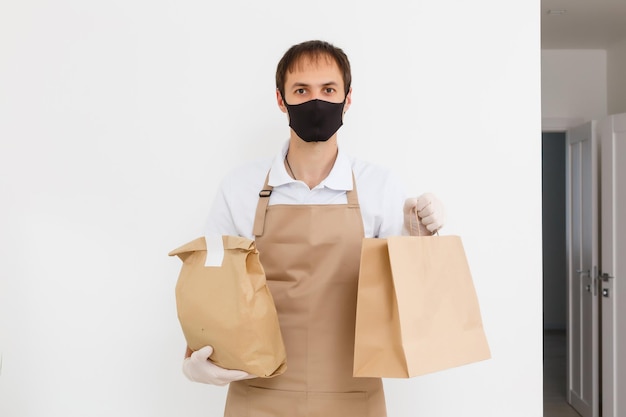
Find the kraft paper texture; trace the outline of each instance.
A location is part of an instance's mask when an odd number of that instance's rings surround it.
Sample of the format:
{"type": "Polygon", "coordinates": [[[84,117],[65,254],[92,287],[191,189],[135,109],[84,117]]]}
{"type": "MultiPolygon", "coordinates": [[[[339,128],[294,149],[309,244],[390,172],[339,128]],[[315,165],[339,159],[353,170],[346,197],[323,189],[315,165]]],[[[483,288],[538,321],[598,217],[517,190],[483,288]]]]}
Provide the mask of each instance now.
{"type": "Polygon", "coordinates": [[[176,304],[179,321],[189,348],[195,351],[207,345],[214,346],[214,352],[210,359],[219,366],[228,369],[238,369],[260,377],[272,377],[282,374],[286,369],[286,355],[276,310],[254,242],[249,239],[233,236],[223,236],[224,252],[222,266],[204,266],[207,254],[205,237],[201,237],[169,253],[169,257],[177,255],[183,262],[176,286],[176,304]]]}
{"type": "Polygon", "coordinates": [[[354,365],[353,374],[359,377],[378,377],[407,378],[439,371],[488,359],[491,355],[483,327],[480,309],[471,274],[460,236],[399,236],[385,239],[365,238],[362,247],[357,304],[354,365]]]}

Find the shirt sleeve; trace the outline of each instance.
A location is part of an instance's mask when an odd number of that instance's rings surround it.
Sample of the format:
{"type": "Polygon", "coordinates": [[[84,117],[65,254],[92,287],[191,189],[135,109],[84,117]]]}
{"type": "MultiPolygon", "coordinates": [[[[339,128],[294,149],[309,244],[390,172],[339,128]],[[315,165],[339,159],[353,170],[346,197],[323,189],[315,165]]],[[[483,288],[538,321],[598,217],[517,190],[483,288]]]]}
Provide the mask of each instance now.
{"type": "Polygon", "coordinates": [[[254,239],[253,230],[253,225],[260,192],[262,188],[272,160],[262,159],[238,167],[227,174],[222,181],[212,204],[205,227],[205,232],[207,236],[224,235],[239,236],[254,239]]]}
{"type": "Polygon", "coordinates": [[[406,198],[405,186],[398,176],[394,172],[389,172],[388,176],[387,183],[384,189],[384,198],[382,198],[382,213],[384,213],[380,223],[377,237],[384,238],[391,236],[397,236],[402,235],[403,231],[404,218],[403,211],[403,205],[406,198]]]}
{"type": "Polygon", "coordinates": [[[222,181],[221,185],[213,201],[205,227],[205,233],[207,236],[226,235],[238,235],[233,217],[233,213],[230,209],[227,199],[225,181],[222,181]]]}
{"type": "Polygon", "coordinates": [[[364,226],[365,237],[385,238],[385,237],[402,235],[403,225],[403,205],[406,197],[405,186],[399,176],[389,169],[373,164],[355,160],[353,166],[357,182],[357,187],[364,226]]]}

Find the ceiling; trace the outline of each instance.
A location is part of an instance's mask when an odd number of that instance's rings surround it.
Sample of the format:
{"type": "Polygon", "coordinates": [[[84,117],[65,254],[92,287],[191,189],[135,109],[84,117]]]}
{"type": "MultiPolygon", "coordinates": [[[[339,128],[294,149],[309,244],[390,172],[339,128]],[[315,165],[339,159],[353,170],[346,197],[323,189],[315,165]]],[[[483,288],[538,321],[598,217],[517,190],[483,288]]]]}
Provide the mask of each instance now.
{"type": "Polygon", "coordinates": [[[626,38],[626,0],[541,0],[541,37],[542,49],[607,49],[612,43],[626,38]],[[549,14],[551,9],[558,14],[549,14]]]}

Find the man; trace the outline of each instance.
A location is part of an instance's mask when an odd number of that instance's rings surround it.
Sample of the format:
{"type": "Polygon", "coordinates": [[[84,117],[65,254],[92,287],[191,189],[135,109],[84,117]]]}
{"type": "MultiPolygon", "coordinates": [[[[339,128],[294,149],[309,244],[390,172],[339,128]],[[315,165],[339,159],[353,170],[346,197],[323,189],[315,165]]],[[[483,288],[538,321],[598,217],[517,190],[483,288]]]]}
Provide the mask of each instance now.
{"type": "Polygon", "coordinates": [[[277,310],[287,354],[287,369],[284,374],[273,378],[257,378],[242,371],[220,369],[208,359],[214,349],[209,346],[192,353],[188,348],[183,367],[186,376],[194,381],[218,385],[230,384],[224,416],[307,416],[342,417],[351,416],[378,417],[386,415],[382,381],[378,378],[353,378],[352,373],[356,295],[362,237],[387,237],[404,233],[429,235],[443,226],[444,213],[442,203],[433,194],[425,194],[418,198],[406,199],[401,183],[389,170],[353,159],[343,153],[337,145],[337,132],[343,122],[343,115],[351,106],[351,73],[348,58],[342,50],[322,41],[309,41],[291,47],[278,64],[276,75],[276,96],[278,107],[287,115],[291,129],[289,140],[274,160],[257,162],[238,170],[224,180],[209,216],[207,235],[239,235],[255,240],[277,310]]]}

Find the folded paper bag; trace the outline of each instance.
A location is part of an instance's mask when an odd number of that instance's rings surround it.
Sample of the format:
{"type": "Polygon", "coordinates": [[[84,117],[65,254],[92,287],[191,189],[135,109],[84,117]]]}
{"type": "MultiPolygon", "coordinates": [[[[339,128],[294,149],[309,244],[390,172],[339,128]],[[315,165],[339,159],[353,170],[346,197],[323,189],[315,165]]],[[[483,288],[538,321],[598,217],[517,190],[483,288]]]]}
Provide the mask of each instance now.
{"type": "Polygon", "coordinates": [[[205,237],[200,237],[170,252],[169,256],[177,255],[183,262],[176,286],[176,303],[178,318],[189,348],[195,351],[206,345],[214,346],[214,352],[210,359],[219,366],[228,369],[238,369],[260,377],[272,377],[282,374],[286,369],[286,354],[276,310],[254,242],[246,238],[234,236],[222,236],[224,254],[221,266],[205,266],[207,251],[205,237]]]}
{"type": "Polygon", "coordinates": [[[479,304],[461,239],[457,236],[398,236],[385,239],[367,238],[363,239],[358,289],[353,375],[360,377],[375,377],[408,378],[484,360],[490,359],[490,351],[483,327],[479,304]]]}

